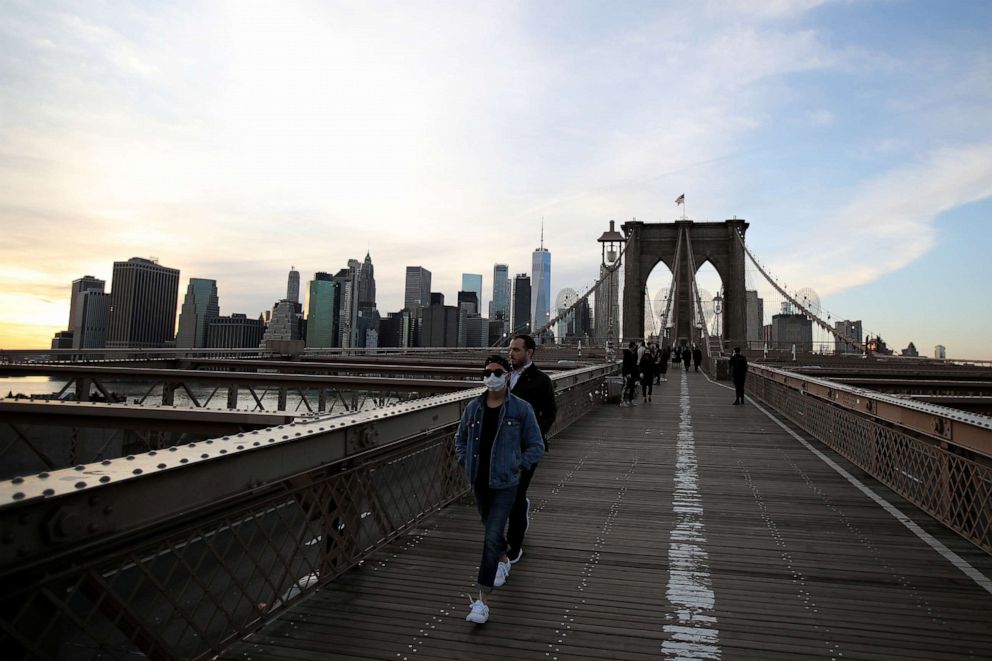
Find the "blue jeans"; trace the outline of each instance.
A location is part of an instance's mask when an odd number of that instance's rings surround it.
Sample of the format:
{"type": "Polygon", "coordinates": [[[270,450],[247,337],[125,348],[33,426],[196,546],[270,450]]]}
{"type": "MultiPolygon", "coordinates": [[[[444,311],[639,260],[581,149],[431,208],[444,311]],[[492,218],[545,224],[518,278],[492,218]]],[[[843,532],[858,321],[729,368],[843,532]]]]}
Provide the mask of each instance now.
{"type": "Polygon", "coordinates": [[[475,488],[475,494],[477,507],[485,527],[484,547],[477,580],[480,590],[485,593],[492,592],[498,563],[501,556],[507,549],[507,542],[504,534],[511,509],[514,503],[518,486],[501,489],[475,488]]]}

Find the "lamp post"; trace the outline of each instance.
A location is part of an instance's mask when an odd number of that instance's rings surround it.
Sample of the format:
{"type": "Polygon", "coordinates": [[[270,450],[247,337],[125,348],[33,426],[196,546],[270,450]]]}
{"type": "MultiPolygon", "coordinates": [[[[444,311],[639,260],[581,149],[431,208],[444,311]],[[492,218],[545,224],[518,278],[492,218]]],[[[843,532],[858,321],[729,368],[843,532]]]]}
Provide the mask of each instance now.
{"type": "MultiPolygon", "coordinates": [[[[620,252],[626,239],[623,235],[615,230],[615,220],[609,220],[609,230],[603,233],[598,240],[602,245],[601,272],[613,268],[618,269],[618,262],[620,258],[620,252]]],[[[614,281],[618,277],[615,269],[608,277],[606,282],[608,291],[606,311],[607,319],[607,360],[612,359],[614,332],[614,321],[612,312],[614,303],[613,299],[614,281]]]]}

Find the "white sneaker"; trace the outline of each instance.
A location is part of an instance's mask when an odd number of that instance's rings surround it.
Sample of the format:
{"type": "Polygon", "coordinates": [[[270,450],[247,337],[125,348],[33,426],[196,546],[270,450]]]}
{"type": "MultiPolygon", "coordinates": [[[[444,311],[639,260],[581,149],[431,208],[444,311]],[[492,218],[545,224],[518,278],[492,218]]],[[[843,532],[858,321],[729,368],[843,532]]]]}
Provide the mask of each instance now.
{"type": "Polygon", "coordinates": [[[469,614],[465,617],[466,621],[472,622],[478,624],[484,624],[487,622],[489,615],[489,608],[481,599],[477,600],[470,599],[471,607],[469,614]]]}
{"type": "Polygon", "coordinates": [[[510,572],[511,566],[510,562],[499,562],[494,580],[494,587],[500,587],[504,585],[510,572]]]}

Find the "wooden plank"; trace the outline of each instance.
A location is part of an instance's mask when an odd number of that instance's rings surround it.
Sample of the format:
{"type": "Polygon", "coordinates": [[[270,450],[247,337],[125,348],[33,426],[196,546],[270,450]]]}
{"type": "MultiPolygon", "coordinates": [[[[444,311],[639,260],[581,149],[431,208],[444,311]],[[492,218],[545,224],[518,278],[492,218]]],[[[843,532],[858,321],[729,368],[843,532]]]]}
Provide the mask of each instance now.
{"type": "MultiPolygon", "coordinates": [[[[684,376],[704,529],[694,551],[672,537],[681,529],[673,504],[679,492],[678,433],[687,418],[680,405],[682,376],[677,370],[654,391],[653,402],[628,409],[604,405],[558,437],[539,468],[531,488],[532,516],[523,560],[513,567],[507,584],[491,596],[491,621],[482,627],[464,621],[481,554],[482,526],[471,502],[453,505],[266,626],[262,631],[231,647],[220,658],[327,659],[332,658],[431,659],[644,659],[677,656],[679,604],[671,602],[670,579],[679,573],[678,559],[704,550],[706,580],[713,595],[713,643],[721,658],[961,659],[987,657],[992,649],[992,597],[754,407],[730,405],[733,392],[695,372],[684,376]]],[[[992,561],[874,482],[871,487],[988,575],[992,561]]],[[[833,454],[832,458],[867,483],[871,480],[833,454]]],[[[688,647],[681,656],[706,658],[688,647]]]]}

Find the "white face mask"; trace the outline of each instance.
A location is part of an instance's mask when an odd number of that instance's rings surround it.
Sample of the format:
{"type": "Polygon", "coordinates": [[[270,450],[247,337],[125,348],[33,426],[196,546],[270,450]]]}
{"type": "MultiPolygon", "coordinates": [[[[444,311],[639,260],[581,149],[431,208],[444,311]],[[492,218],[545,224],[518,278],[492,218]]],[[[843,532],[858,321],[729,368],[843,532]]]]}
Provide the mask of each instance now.
{"type": "Polygon", "coordinates": [[[484,377],[483,381],[486,387],[491,391],[501,391],[505,386],[506,380],[504,376],[489,375],[491,376],[484,377]]]}

